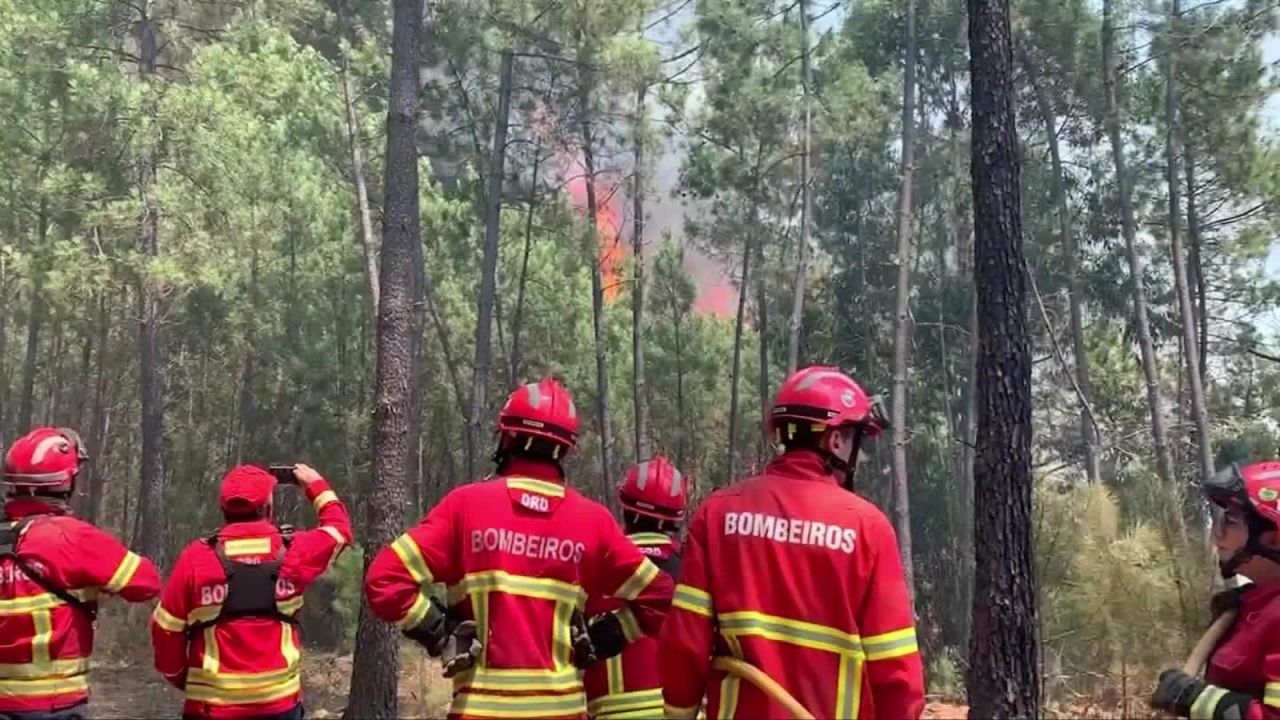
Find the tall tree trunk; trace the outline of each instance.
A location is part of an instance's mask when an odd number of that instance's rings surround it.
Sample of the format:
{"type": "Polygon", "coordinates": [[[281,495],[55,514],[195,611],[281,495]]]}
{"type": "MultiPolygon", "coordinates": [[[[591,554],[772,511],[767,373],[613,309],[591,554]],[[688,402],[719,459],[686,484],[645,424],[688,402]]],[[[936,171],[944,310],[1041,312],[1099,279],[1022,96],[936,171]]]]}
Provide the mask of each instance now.
{"type": "Polygon", "coordinates": [[[806,287],[809,237],[811,217],[811,170],[810,166],[811,142],[811,88],[812,82],[808,17],[806,0],[799,0],[799,11],[803,46],[801,59],[804,114],[803,145],[801,160],[801,186],[802,200],[800,238],[797,248],[792,309],[788,350],[788,375],[796,370],[799,362],[803,323],[803,312],[806,287]]]}
{"type": "Polygon", "coordinates": [[[1041,697],[1036,577],[1032,559],[1031,394],[1031,354],[1026,315],[1026,278],[1021,219],[1021,169],[1017,134],[1008,0],[968,0],[973,128],[971,163],[975,224],[975,280],[979,331],[977,369],[978,446],[975,461],[975,539],[976,571],[967,687],[970,718],[1039,717],[1041,697]]]}
{"type": "Polygon", "coordinates": [[[1196,318],[1198,329],[1200,368],[1202,385],[1206,384],[1208,359],[1208,323],[1206,303],[1206,287],[1201,254],[1202,240],[1197,201],[1196,170],[1194,144],[1184,140],[1183,150],[1186,161],[1187,207],[1188,231],[1190,244],[1189,261],[1190,284],[1194,289],[1195,294],[1196,318]]]}
{"type": "Polygon", "coordinates": [[[649,456],[648,443],[649,430],[647,392],[645,378],[644,337],[644,311],[645,289],[644,262],[644,164],[645,102],[647,86],[642,83],[637,91],[636,103],[633,196],[633,234],[632,238],[633,262],[632,313],[633,377],[633,398],[635,422],[635,458],[638,463],[649,456]]]}
{"type": "Polygon", "coordinates": [[[594,81],[594,72],[584,56],[579,65],[580,71],[579,78],[580,128],[583,159],[586,177],[585,185],[590,235],[589,258],[592,284],[593,336],[596,371],[596,406],[600,437],[601,469],[600,490],[603,496],[610,496],[612,460],[612,431],[609,410],[609,386],[604,318],[604,291],[601,265],[599,255],[599,229],[597,223],[597,201],[595,185],[596,175],[590,105],[594,81]]]}
{"type": "MultiPolygon", "coordinates": [[[[1121,109],[1119,103],[1119,67],[1115,51],[1113,0],[1103,0],[1102,53],[1108,134],[1112,148],[1121,218],[1131,276],[1130,280],[1136,327],[1151,419],[1153,443],[1155,449],[1158,475],[1166,487],[1174,487],[1173,463],[1167,437],[1157,361],[1148,318],[1143,259],[1137,244],[1136,227],[1122,133],[1121,109]]],[[[1186,537],[1185,521],[1181,511],[1173,512],[1176,531],[1182,539],[1186,537]]]]}
{"type": "Polygon", "coordinates": [[[27,322],[26,354],[24,360],[20,401],[15,435],[24,434],[31,429],[34,410],[34,400],[35,378],[38,368],[37,364],[40,332],[45,311],[42,287],[42,270],[36,270],[32,282],[27,322]]]}
{"type": "Polygon", "coordinates": [[[6,256],[0,255],[0,446],[8,447],[7,426],[9,407],[9,385],[10,377],[7,359],[7,339],[9,311],[13,306],[10,302],[9,293],[9,270],[6,256]]]}
{"type": "Polygon", "coordinates": [[[86,468],[83,480],[85,487],[81,488],[77,497],[81,502],[76,514],[95,525],[100,518],[102,499],[102,466],[105,459],[105,441],[108,422],[108,413],[105,405],[109,331],[109,311],[105,292],[100,292],[97,319],[95,326],[97,337],[97,347],[91,415],[86,435],[88,450],[97,460],[86,468]]]}
{"type": "Polygon", "coordinates": [[[1175,288],[1178,296],[1188,383],[1197,438],[1196,443],[1202,480],[1208,480],[1214,473],[1213,455],[1205,401],[1199,339],[1195,313],[1187,278],[1186,262],[1182,245],[1180,223],[1182,209],[1180,195],[1181,187],[1179,147],[1180,137],[1177,68],[1180,44],[1180,0],[1169,0],[1168,25],[1168,57],[1166,65],[1166,140],[1168,200],[1168,227],[1174,271],[1175,288]]]}
{"type": "MultiPolygon", "coordinates": [[[[254,384],[257,348],[259,344],[256,329],[257,318],[261,317],[261,296],[259,270],[259,250],[255,241],[252,251],[250,267],[249,293],[253,319],[247,328],[246,348],[239,385],[239,391],[237,421],[237,431],[235,437],[235,461],[237,465],[243,462],[247,446],[260,430],[253,427],[254,403],[254,384]]],[[[291,317],[289,337],[291,349],[295,349],[293,321],[291,317]]]]}
{"type": "MultiPolygon", "coordinates": [[[[678,426],[676,448],[676,459],[677,467],[684,468],[687,456],[687,431],[684,384],[684,351],[682,330],[687,309],[679,304],[679,295],[673,290],[671,294],[672,324],[674,339],[676,382],[676,402],[678,426]]],[[[682,246],[679,252],[680,267],[684,268],[684,254],[682,246]]]]}
{"type": "MultiPolygon", "coordinates": [[[[369,509],[368,536],[364,543],[366,570],[374,555],[393,540],[403,523],[407,483],[411,467],[410,454],[417,448],[411,433],[413,362],[414,303],[419,290],[414,262],[421,249],[418,161],[415,133],[419,107],[418,68],[418,42],[422,27],[421,3],[411,0],[394,0],[394,13],[390,103],[388,109],[385,172],[385,193],[377,338],[376,379],[372,441],[374,483],[369,509]]],[[[344,718],[393,718],[397,716],[398,646],[396,628],[377,619],[362,601],[348,703],[344,718]]]]}
{"type": "Polygon", "coordinates": [[[754,251],[751,239],[752,233],[746,233],[743,245],[743,255],[739,289],[739,294],[734,333],[734,343],[731,376],[731,387],[728,426],[728,443],[726,459],[726,484],[733,482],[736,476],[736,463],[737,429],[741,367],[742,338],[749,285],[751,257],[754,251]]]}
{"type": "Polygon", "coordinates": [[[469,440],[467,444],[467,474],[474,477],[479,473],[479,448],[484,417],[487,413],[487,388],[490,381],[494,297],[496,285],[496,268],[498,259],[503,179],[511,93],[513,54],[509,48],[502,52],[498,110],[495,118],[493,143],[489,158],[488,185],[485,198],[485,227],[477,317],[476,339],[469,420],[469,440]]]}
{"type": "MultiPolygon", "coordinates": [[[[164,417],[165,394],[161,352],[161,293],[156,281],[144,270],[138,291],[139,319],[141,413],[141,483],[139,495],[137,532],[133,547],[163,568],[168,566],[167,547],[168,531],[165,501],[168,483],[163,463],[164,417]]],[[[138,188],[142,203],[139,225],[139,242],[142,255],[147,258],[158,258],[158,208],[153,187],[157,168],[156,148],[144,144],[138,164],[138,188]]],[[[158,52],[155,21],[150,14],[151,0],[143,0],[140,9],[140,52],[139,75],[145,86],[150,86],[155,75],[158,52]]],[[[157,111],[154,89],[148,89],[154,95],[148,102],[147,112],[154,120],[157,111]]]]}
{"type": "Polygon", "coordinates": [[[513,387],[521,382],[521,342],[529,261],[531,255],[533,227],[538,200],[539,173],[542,159],[541,152],[541,136],[537,136],[534,141],[533,160],[530,178],[530,188],[525,219],[523,247],[515,308],[513,312],[511,335],[510,383],[513,387]]]}
{"type": "Polygon", "coordinates": [[[360,221],[361,245],[364,262],[364,270],[370,306],[370,316],[377,316],[379,300],[378,253],[373,227],[364,169],[364,161],[359,120],[356,105],[356,101],[352,94],[347,57],[344,52],[341,65],[341,76],[349,149],[360,221]]]}
{"type": "Polygon", "coordinates": [[[755,471],[763,462],[766,444],[769,440],[763,419],[770,406],[769,391],[770,383],[768,343],[769,333],[769,311],[767,289],[767,275],[765,271],[765,234],[760,228],[758,217],[759,203],[753,202],[753,220],[751,227],[758,230],[752,232],[760,236],[755,239],[754,246],[756,270],[755,277],[758,335],[758,371],[757,380],[758,402],[757,427],[759,431],[753,443],[757,450],[755,471]]]}
{"type": "Polygon", "coordinates": [[[912,199],[914,168],[914,139],[916,88],[916,0],[906,0],[905,20],[906,30],[902,118],[902,145],[901,178],[897,224],[897,284],[895,310],[894,364],[892,394],[892,419],[894,495],[893,514],[907,585],[911,595],[915,595],[910,521],[907,460],[907,388],[913,330],[909,304],[912,264],[912,199]]]}
{"type": "MultiPolygon", "coordinates": [[[[1020,46],[1022,61],[1036,98],[1037,107],[1045,130],[1049,148],[1052,171],[1051,188],[1057,223],[1066,263],[1072,349],[1077,386],[1082,396],[1082,403],[1091,403],[1093,398],[1091,378],[1084,338],[1082,314],[1082,292],[1079,274],[1079,252],[1070,213],[1066,190],[1066,177],[1060,153],[1060,142],[1056,117],[1050,96],[1040,76],[1038,64],[1030,49],[1024,44],[1020,46]]],[[[1083,404],[1079,412],[1087,481],[1092,484],[1100,483],[1101,473],[1097,434],[1089,410],[1083,404]]]]}

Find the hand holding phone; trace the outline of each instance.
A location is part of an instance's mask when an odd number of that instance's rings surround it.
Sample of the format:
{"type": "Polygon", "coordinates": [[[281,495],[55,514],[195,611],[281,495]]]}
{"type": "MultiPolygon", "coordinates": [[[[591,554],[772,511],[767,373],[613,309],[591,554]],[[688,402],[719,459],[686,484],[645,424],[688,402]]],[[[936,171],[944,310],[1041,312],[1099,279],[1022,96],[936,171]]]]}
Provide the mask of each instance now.
{"type": "Polygon", "coordinates": [[[268,472],[274,476],[280,484],[296,484],[297,480],[295,473],[295,465],[287,465],[273,464],[268,466],[268,472]]]}

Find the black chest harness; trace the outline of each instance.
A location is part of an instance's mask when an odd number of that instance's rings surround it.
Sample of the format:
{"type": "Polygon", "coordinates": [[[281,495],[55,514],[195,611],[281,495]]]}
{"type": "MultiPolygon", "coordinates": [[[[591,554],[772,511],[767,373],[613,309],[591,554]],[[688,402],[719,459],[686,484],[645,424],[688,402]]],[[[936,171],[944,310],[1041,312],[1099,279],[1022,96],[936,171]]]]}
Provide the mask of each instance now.
{"type": "Polygon", "coordinates": [[[27,530],[39,516],[28,516],[15,521],[4,521],[0,528],[0,559],[9,558],[32,581],[48,592],[77,610],[85,614],[90,622],[95,622],[97,611],[96,604],[87,602],[70,593],[66,588],[60,587],[38,572],[18,555],[18,546],[27,530]]]}
{"type": "Polygon", "coordinates": [[[276,599],[276,588],[286,550],[291,544],[293,527],[281,526],[281,545],[270,560],[256,564],[234,561],[226,554],[225,543],[216,531],[203,539],[214,551],[224,571],[227,587],[225,598],[216,617],[193,624],[188,631],[194,633],[230,620],[247,617],[267,618],[296,625],[298,619],[280,611],[276,599]]]}

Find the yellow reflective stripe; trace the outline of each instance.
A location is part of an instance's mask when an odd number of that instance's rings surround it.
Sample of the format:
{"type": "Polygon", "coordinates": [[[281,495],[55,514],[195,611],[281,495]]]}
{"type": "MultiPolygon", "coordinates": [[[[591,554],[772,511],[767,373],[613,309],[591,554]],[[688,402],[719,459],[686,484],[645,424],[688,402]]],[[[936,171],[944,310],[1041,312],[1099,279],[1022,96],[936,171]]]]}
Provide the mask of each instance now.
{"type": "Polygon", "coordinates": [[[43,610],[32,613],[33,628],[34,632],[31,643],[32,663],[38,665],[49,663],[51,658],[49,647],[53,631],[51,611],[43,610]]]}
{"type": "Polygon", "coordinates": [[[392,543],[391,547],[408,571],[414,582],[421,586],[432,583],[433,577],[416,542],[409,534],[405,533],[400,536],[392,543]]]}
{"type": "Polygon", "coordinates": [[[720,614],[718,618],[721,633],[726,636],[740,635],[756,636],[825,651],[855,655],[862,658],[863,650],[859,636],[847,633],[831,627],[750,611],[739,611],[720,614]]]}
{"type": "Polygon", "coordinates": [[[658,568],[648,558],[644,558],[631,577],[627,580],[613,593],[614,597],[625,600],[634,600],[659,574],[658,568]]]}
{"type": "Polygon", "coordinates": [[[463,594],[471,594],[493,592],[551,600],[568,603],[580,608],[585,603],[586,593],[581,587],[564,581],[513,574],[498,570],[467,574],[459,585],[463,594]]]}
{"type": "Polygon", "coordinates": [[[271,702],[297,694],[301,689],[300,678],[294,677],[278,684],[261,687],[237,689],[214,687],[188,682],[186,690],[186,698],[193,701],[206,702],[216,705],[235,705],[271,702]]]}
{"type": "Polygon", "coordinates": [[[626,640],[632,642],[643,635],[643,633],[630,607],[624,607],[614,612],[618,619],[626,640]]]}
{"type": "Polygon", "coordinates": [[[70,659],[47,660],[39,663],[24,663],[0,664],[0,682],[5,680],[56,679],[66,679],[87,673],[89,669],[89,658],[74,658],[70,659]]]}
{"type": "Polygon", "coordinates": [[[565,488],[560,484],[528,478],[518,477],[507,478],[506,484],[509,488],[527,491],[547,496],[561,498],[565,496],[565,488]]]}
{"type": "Polygon", "coordinates": [[[592,714],[593,720],[653,720],[656,718],[662,718],[663,707],[660,701],[656,706],[648,706],[628,711],[609,711],[598,714],[592,714]]]}
{"type": "Polygon", "coordinates": [[[621,654],[606,659],[606,674],[608,691],[610,695],[615,695],[623,693],[625,689],[624,679],[624,673],[621,654]]]}
{"type": "Polygon", "coordinates": [[[644,532],[639,532],[628,536],[633,543],[639,546],[646,547],[672,545],[672,539],[668,536],[660,533],[644,532]]]}
{"type": "Polygon", "coordinates": [[[278,600],[276,601],[278,611],[286,615],[294,615],[301,609],[304,604],[304,597],[301,595],[285,600],[278,600]]]}
{"type": "Polygon", "coordinates": [[[0,680],[0,697],[24,697],[61,695],[88,692],[88,685],[87,676],[82,675],[64,678],[18,679],[8,679],[0,680]]]}
{"type": "Polygon", "coordinates": [[[451,714],[480,716],[499,718],[535,718],[582,714],[586,712],[586,702],[583,693],[577,692],[563,695],[521,696],[482,695],[467,693],[461,693],[455,696],[450,709],[451,714]]]}
{"type": "Polygon", "coordinates": [[[1223,688],[1211,685],[1207,685],[1191,706],[1189,714],[1189,720],[1213,720],[1214,711],[1221,700],[1229,692],[1223,688]]]}
{"type": "Polygon", "coordinates": [[[582,687],[580,671],[571,666],[560,670],[540,669],[511,669],[475,668],[454,678],[455,691],[464,692],[469,690],[518,691],[580,691],[582,687]]]}
{"type": "Polygon", "coordinates": [[[678,584],[675,589],[672,602],[672,606],[711,618],[713,608],[710,595],[706,592],[690,585],[678,584]]]}
{"type": "Polygon", "coordinates": [[[588,708],[590,714],[598,720],[602,718],[621,718],[627,713],[647,712],[646,718],[660,718],[664,706],[661,688],[654,689],[612,693],[590,700],[588,708]]]}
{"type": "Polygon", "coordinates": [[[341,532],[337,529],[331,526],[325,525],[321,525],[318,529],[330,536],[340,548],[346,545],[346,541],[341,532]]]}
{"type": "Polygon", "coordinates": [[[325,490],[314,498],[312,502],[313,508],[316,512],[318,512],[327,505],[338,500],[336,494],[331,490],[325,490]]]}
{"type": "Polygon", "coordinates": [[[573,613],[575,606],[567,602],[557,601],[553,617],[552,640],[553,658],[556,669],[570,667],[572,660],[572,647],[571,630],[573,613]]]}
{"type": "Polygon", "coordinates": [[[226,672],[210,673],[199,668],[191,668],[188,677],[189,682],[215,689],[228,690],[253,690],[277,686],[299,677],[299,669],[295,666],[255,673],[251,672],[226,672]]]}
{"type": "Polygon", "coordinates": [[[65,604],[62,600],[50,593],[40,593],[40,594],[24,597],[0,600],[0,615],[28,614],[33,612],[50,610],[55,607],[65,604]]]}
{"type": "Polygon", "coordinates": [[[299,648],[295,642],[294,629],[294,625],[287,623],[282,623],[281,644],[281,654],[285,661],[287,668],[291,671],[297,673],[299,666],[301,653],[299,648]]]}
{"type": "Polygon", "coordinates": [[[857,656],[841,655],[840,659],[836,692],[836,700],[837,716],[841,718],[849,718],[856,720],[860,711],[861,688],[861,678],[863,666],[863,660],[857,656]]]}
{"type": "Polygon", "coordinates": [[[669,704],[664,702],[663,707],[663,714],[667,720],[692,720],[697,716],[700,706],[682,707],[669,704]]]}
{"type": "Polygon", "coordinates": [[[1272,707],[1280,708],[1280,682],[1270,682],[1265,684],[1264,692],[1263,703],[1272,707]]]}
{"type": "Polygon", "coordinates": [[[258,538],[242,538],[226,540],[224,544],[224,552],[229,557],[252,555],[266,555],[271,553],[271,539],[266,537],[258,538]]]}
{"type": "Polygon", "coordinates": [[[204,648],[201,667],[203,671],[212,675],[216,675],[219,671],[220,665],[216,633],[216,626],[209,626],[204,628],[203,632],[204,648]]]}
{"type": "Polygon", "coordinates": [[[167,631],[172,632],[181,632],[185,630],[186,624],[183,620],[178,618],[170,613],[161,605],[157,605],[153,613],[152,617],[158,626],[167,631]]]}
{"type": "Polygon", "coordinates": [[[862,638],[862,646],[868,661],[882,660],[900,657],[914,653],[918,651],[916,633],[914,627],[911,627],[889,633],[862,638]]]}
{"type": "Polygon", "coordinates": [[[140,566],[141,560],[140,556],[132,552],[127,552],[110,579],[104,587],[108,592],[117,593],[126,587],[140,566]]]}
{"type": "Polygon", "coordinates": [[[404,617],[397,621],[397,626],[403,629],[409,629],[421,624],[429,612],[430,606],[428,598],[421,592],[416,593],[414,601],[404,617]]]}
{"type": "Polygon", "coordinates": [[[719,705],[718,720],[733,720],[736,714],[740,688],[740,679],[734,675],[726,675],[721,681],[719,692],[719,705]]]}
{"type": "Polygon", "coordinates": [[[213,604],[215,605],[202,606],[194,609],[188,614],[187,621],[187,625],[194,625],[201,622],[212,621],[218,617],[222,608],[222,604],[213,604]]]}

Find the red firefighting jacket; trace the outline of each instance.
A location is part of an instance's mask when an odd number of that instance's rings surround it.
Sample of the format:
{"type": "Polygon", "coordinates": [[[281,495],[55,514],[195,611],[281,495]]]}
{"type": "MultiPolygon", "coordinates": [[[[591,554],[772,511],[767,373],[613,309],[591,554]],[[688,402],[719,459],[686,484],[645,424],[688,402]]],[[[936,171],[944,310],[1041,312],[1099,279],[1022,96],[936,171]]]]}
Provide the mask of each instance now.
{"type": "Polygon", "coordinates": [[[708,694],[708,718],[786,717],[786,711],[753,686],[711,668],[712,655],[733,655],[771,675],[816,717],[906,720],[920,717],[924,704],[923,671],[894,531],[885,516],[869,502],[841,488],[814,451],[792,451],[771,462],[763,474],[715,492],[698,508],[690,524],[672,610],[661,634],[659,654],[667,717],[694,718],[704,694],[708,694]]]}
{"type": "Polygon", "coordinates": [[[1248,706],[1244,720],[1280,720],[1280,584],[1249,587],[1242,592],[1240,609],[1236,621],[1209,658],[1204,679],[1210,685],[1197,699],[1191,710],[1191,717],[1213,717],[1217,704],[1228,691],[1248,694],[1257,698],[1248,706]]]}
{"type": "Polygon", "coordinates": [[[160,576],[151,561],[130,551],[112,535],[65,513],[65,509],[34,499],[22,498],[5,503],[6,526],[28,521],[14,547],[19,559],[49,585],[87,604],[84,609],[74,606],[29,577],[10,556],[0,560],[0,712],[46,712],[73,706],[89,698],[87,675],[94,637],[93,617],[99,591],[117,595],[132,603],[150,600],[160,592],[160,576]]]}
{"type": "MultiPolygon", "coordinates": [[[[595,720],[645,720],[662,717],[663,705],[656,638],[640,635],[626,603],[613,597],[592,596],[587,601],[586,617],[591,618],[603,613],[616,612],[621,620],[624,632],[631,641],[621,654],[597,664],[587,670],[584,681],[588,702],[588,711],[595,720]]],[[[643,532],[631,534],[627,537],[668,576],[679,570],[679,543],[672,538],[662,533],[643,532]]]]}
{"type": "Polygon", "coordinates": [[[420,624],[428,612],[427,585],[445,583],[451,612],[475,621],[484,650],[475,668],[455,676],[450,718],[582,718],[587,713],[581,673],[573,664],[570,627],[574,610],[583,610],[588,594],[608,594],[627,602],[637,631],[657,633],[669,605],[674,585],[628,540],[605,508],[561,483],[553,466],[516,458],[507,468],[511,474],[455,488],[424,519],[377,554],[366,575],[365,593],[375,614],[406,629],[420,624]]]}
{"type": "MultiPolygon", "coordinates": [[[[184,714],[209,718],[246,718],[281,713],[291,709],[301,701],[300,667],[301,643],[297,626],[279,619],[254,616],[228,618],[197,630],[198,626],[217,617],[227,596],[227,576],[212,544],[206,538],[191,542],[180,555],[150,622],[156,669],[174,686],[185,690],[184,714]]],[[[323,478],[301,485],[319,517],[318,528],[293,532],[284,551],[275,590],[276,609],[284,616],[294,616],[302,608],[304,591],[327,570],[353,538],[348,511],[323,478]]],[[[216,535],[230,561],[251,564],[270,561],[285,544],[279,529],[268,520],[227,523],[216,535]]]]}

